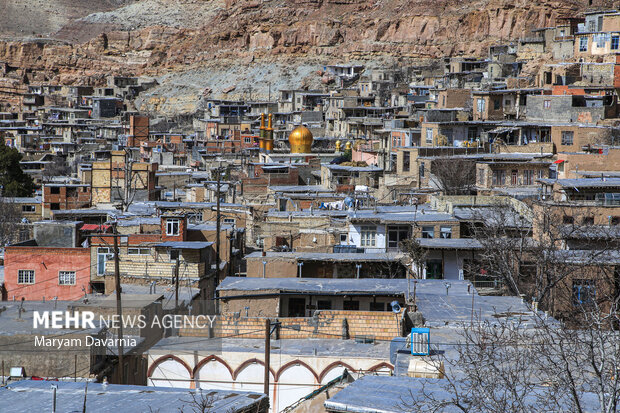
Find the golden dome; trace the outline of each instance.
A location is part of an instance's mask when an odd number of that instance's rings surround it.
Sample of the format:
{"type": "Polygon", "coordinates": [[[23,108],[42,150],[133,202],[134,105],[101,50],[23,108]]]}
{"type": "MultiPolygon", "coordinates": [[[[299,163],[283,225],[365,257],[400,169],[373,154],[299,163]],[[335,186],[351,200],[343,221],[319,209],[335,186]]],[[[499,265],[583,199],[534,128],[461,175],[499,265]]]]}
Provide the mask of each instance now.
{"type": "Polygon", "coordinates": [[[289,137],[289,141],[291,149],[291,153],[310,153],[313,140],[313,136],[310,130],[304,126],[298,126],[290,133],[289,137]]]}

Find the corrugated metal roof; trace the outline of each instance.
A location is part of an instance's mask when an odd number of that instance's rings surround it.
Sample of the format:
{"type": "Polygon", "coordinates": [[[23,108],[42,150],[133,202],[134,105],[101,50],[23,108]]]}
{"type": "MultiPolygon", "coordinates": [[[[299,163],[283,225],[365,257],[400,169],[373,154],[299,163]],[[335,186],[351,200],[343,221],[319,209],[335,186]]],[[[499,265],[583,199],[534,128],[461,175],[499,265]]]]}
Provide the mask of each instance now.
{"type": "MultiPolygon", "coordinates": [[[[176,412],[188,407],[188,400],[192,401],[192,394],[196,391],[164,387],[154,387],[89,383],[86,401],[86,411],[90,413],[125,412],[147,412],[153,410],[161,413],[176,412]]],[[[12,383],[0,389],[0,408],[10,406],[11,411],[22,412],[49,411],[51,404],[53,391],[50,382],[25,380],[12,383]]],[[[215,412],[230,412],[245,411],[256,406],[266,398],[264,394],[236,391],[229,391],[208,389],[204,391],[213,398],[210,408],[215,412]]],[[[53,382],[58,388],[56,394],[59,411],[68,412],[82,411],[84,396],[85,383],[65,382],[53,382]]]]}
{"type": "Polygon", "coordinates": [[[214,244],[213,242],[189,241],[168,241],[155,245],[155,247],[171,248],[182,249],[203,249],[208,247],[214,244]]]}

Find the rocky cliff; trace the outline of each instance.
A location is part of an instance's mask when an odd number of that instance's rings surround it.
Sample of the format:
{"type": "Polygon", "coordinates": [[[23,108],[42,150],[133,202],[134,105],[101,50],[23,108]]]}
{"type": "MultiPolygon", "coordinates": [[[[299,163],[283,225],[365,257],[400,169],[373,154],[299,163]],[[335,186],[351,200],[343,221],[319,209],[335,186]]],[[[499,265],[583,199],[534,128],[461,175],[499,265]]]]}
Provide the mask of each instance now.
{"type": "MultiPolygon", "coordinates": [[[[322,64],[354,61],[374,65],[387,61],[405,62],[458,54],[483,56],[491,44],[530,35],[530,29],[553,25],[556,17],[581,12],[589,6],[589,0],[560,1],[556,0],[277,0],[141,0],[110,10],[97,12],[68,22],[58,32],[45,34],[42,39],[0,41],[0,60],[27,71],[27,80],[32,82],[87,83],[99,84],[107,74],[137,75],[157,77],[161,85],[138,102],[142,109],[171,113],[190,112],[195,108],[196,96],[206,93],[216,96],[236,97],[248,93],[266,97],[268,91],[286,87],[297,87],[303,82],[310,86],[317,86],[316,71],[322,64]]],[[[612,2],[600,1],[598,6],[611,6],[612,2]]]]}

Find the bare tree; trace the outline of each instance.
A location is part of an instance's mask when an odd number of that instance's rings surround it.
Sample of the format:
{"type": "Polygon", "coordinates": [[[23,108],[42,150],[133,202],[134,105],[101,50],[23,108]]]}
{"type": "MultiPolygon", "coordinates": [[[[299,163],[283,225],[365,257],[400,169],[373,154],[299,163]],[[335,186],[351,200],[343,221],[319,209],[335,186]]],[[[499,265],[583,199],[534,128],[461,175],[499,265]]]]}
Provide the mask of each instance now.
{"type": "Polygon", "coordinates": [[[457,158],[442,157],[433,160],[431,166],[431,172],[434,177],[434,181],[438,188],[446,195],[454,195],[471,194],[474,188],[476,181],[476,171],[475,162],[472,160],[457,158]]]}
{"type": "Polygon", "coordinates": [[[49,181],[53,177],[57,176],[61,177],[69,175],[72,169],[67,165],[65,158],[61,156],[54,156],[51,163],[50,163],[45,166],[42,172],[42,176],[44,181],[49,181]]]}
{"type": "Polygon", "coordinates": [[[21,213],[17,204],[13,202],[11,198],[0,198],[0,246],[5,246],[16,241],[19,230],[21,217],[21,213]]]}
{"type": "Polygon", "coordinates": [[[143,173],[133,171],[133,164],[136,162],[132,159],[130,151],[126,150],[125,157],[122,167],[110,166],[113,168],[112,175],[113,190],[117,199],[120,201],[121,210],[125,212],[134,201],[140,189],[148,190],[148,186],[144,179],[143,173]]]}
{"type": "MultiPolygon", "coordinates": [[[[617,247],[617,235],[614,228],[579,224],[574,220],[570,223],[565,223],[562,216],[573,216],[574,212],[568,208],[552,210],[543,206],[535,209],[533,215],[528,211],[518,211],[509,204],[478,209],[472,220],[482,224],[472,226],[473,235],[480,244],[476,262],[468,269],[470,273],[479,273],[488,278],[500,281],[510,295],[524,296],[540,304],[543,309],[566,308],[571,300],[572,288],[567,283],[574,278],[583,278],[584,268],[596,268],[596,272],[604,274],[609,271],[609,263],[600,260],[617,247]],[[584,236],[590,249],[580,249],[578,256],[574,249],[584,245],[576,244],[570,250],[566,249],[570,242],[575,243],[584,236]],[[564,296],[557,291],[565,291],[564,296]]],[[[608,276],[606,280],[600,280],[610,286],[604,290],[613,289],[614,281],[612,276],[608,276]]]]}
{"type": "Polygon", "coordinates": [[[463,412],[525,412],[529,411],[616,412],[620,406],[620,337],[617,332],[609,329],[618,316],[616,309],[603,314],[598,309],[582,308],[587,324],[580,330],[571,329],[536,312],[527,320],[521,318],[515,321],[505,318],[492,323],[480,322],[465,325],[453,343],[436,345],[431,359],[437,363],[443,363],[444,379],[423,381],[421,389],[402,398],[402,405],[409,410],[435,412],[459,410],[463,412]]]}

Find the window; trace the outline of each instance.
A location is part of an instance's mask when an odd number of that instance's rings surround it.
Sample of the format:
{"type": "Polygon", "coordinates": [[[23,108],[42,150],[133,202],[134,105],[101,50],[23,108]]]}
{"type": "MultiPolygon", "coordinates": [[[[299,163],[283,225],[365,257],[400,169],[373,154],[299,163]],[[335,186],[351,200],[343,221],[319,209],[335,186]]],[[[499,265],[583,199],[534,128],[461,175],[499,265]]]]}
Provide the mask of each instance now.
{"type": "Polygon", "coordinates": [[[35,271],[33,270],[18,270],[18,284],[34,284],[35,282],[35,271]]]}
{"type": "Polygon", "coordinates": [[[223,222],[226,224],[235,224],[236,220],[233,218],[224,218],[223,222]]]}
{"type": "Polygon", "coordinates": [[[317,309],[320,310],[331,310],[332,308],[332,302],[329,300],[318,300],[317,303],[317,309]]]}
{"type": "Polygon", "coordinates": [[[147,248],[128,248],[128,255],[150,255],[150,250],[147,248]]]}
{"type": "Polygon", "coordinates": [[[494,110],[500,110],[501,108],[501,98],[497,98],[493,100],[494,104],[494,110]]]}
{"type": "Polygon", "coordinates": [[[564,216],[563,219],[563,224],[566,225],[572,225],[574,222],[574,218],[571,216],[564,216]]]}
{"type": "Polygon", "coordinates": [[[380,302],[371,302],[370,305],[370,311],[384,311],[385,309],[385,304],[380,302]]]}
{"type": "Polygon", "coordinates": [[[343,304],[343,310],[359,310],[359,301],[344,301],[343,304]]]}
{"type": "Polygon", "coordinates": [[[618,50],[620,45],[620,36],[619,36],[616,35],[611,37],[611,49],[614,50],[618,50]]]}
{"type": "Polygon", "coordinates": [[[440,229],[440,238],[448,239],[452,238],[452,227],[448,226],[441,226],[440,229]]]}
{"type": "Polygon", "coordinates": [[[247,144],[251,144],[252,142],[252,141],[251,137],[244,137],[244,143],[247,144]]]}
{"type": "Polygon", "coordinates": [[[483,113],[485,109],[485,102],[483,98],[478,98],[477,101],[477,110],[479,113],[483,113]]]}
{"type": "Polygon", "coordinates": [[[561,136],[561,145],[573,145],[574,132],[572,131],[562,131],[561,136]]]}
{"type": "Polygon", "coordinates": [[[596,296],[596,289],[594,280],[578,279],[573,280],[573,304],[576,306],[588,306],[594,304],[596,296]]]}
{"type": "Polygon", "coordinates": [[[55,187],[50,187],[50,194],[60,194],[60,187],[59,187],[53,186],[55,187]]]}
{"type": "Polygon", "coordinates": [[[422,238],[434,238],[434,226],[423,226],[422,229],[422,238]]]}
{"type": "Polygon", "coordinates": [[[393,227],[388,227],[388,248],[398,248],[401,241],[409,238],[410,234],[410,226],[397,226],[393,227]]]}
{"type": "Polygon", "coordinates": [[[590,217],[583,217],[582,221],[583,225],[594,225],[594,217],[588,216],[590,217]]]}
{"type": "Polygon", "coordinates": [[[424,178],[425,174],[425,166],[424,162],[421,162],[420,165],[419,170],[419,174],[420,178],[424,178]]]}
{"type": "Polygon", "coordinates": [[[493,173],[492,182],[493,186],[498,186],[505,185],[505,171],[501,170],[494,170],[493,173]]]}
{"type": "Polygon", "coordinates": [[[403,152],[403,172],[409,172],[410,170],[410,152],[403,152]]]}
{"type": "Polygon", "coordinates": [[[59,285],[75,285],[76,283],[76,275],[75,271],[59,271],[59,285]]]}
{"type": "Polygon", "coordinates": [[[613,227],[614,226],[620,225],[620,216],[612,216],[610,219],[610,223],[613,227]]]}
{"type": "Polygon", "coordinates": [[[523,184],[526,185],[533,185],[533,181],[534,171],[532,170],[524,170],[523,175],[523,184]]]}
{"type": "Polygon", "coordinates": [[[110,248],[104,247],[100,247],[98,248],[97,249],[97,275],[101,275],[105,274],[105,266],[107,259],[107,257],[110,252],[110,248]]]}
{"type": "Polygon", "coordinates": [[[180,220],[178,219],[169,219],[165,222],[167,223],[166,231],[166,235],[171,236],[175,236],[179,235],[180,220]]]}
{"type": "Polygon", "coordinates": [[[431,129],[426,129],[426,143],[433,144],[433,130],[431,129]]]}
{"type": "Polygon", "coordinates": [[[51,203],[50,205],[50,209],[53,210],[60,210],[60,204],[58,203],[51,203]]]}
{"type": "Polygon", "coordinates": [[[22,212],[35,212],[36,210],[36,206],[34,205],[22,205],[22,212]]]}
{"type": "Polygon", "coordinates": [[[348,238],[348,234],[346,233],[341,233],[340,236],[340,244],[347,244],[348,238]]]}
{"type": "Polygon", "coordinates": [[[549,109],[551,105],[551,101],[549,100],[544,100],[543,105],[543,106],[545,109],[549,109]]]}
{"type": "Polygon", "coordinates": [[[170,253],[170,261],[176,261],[180,256],[179,250],[171,250],[170,253]]]}
{"type": "Polygon", "coordinates": [[[584,36],[582,36],[581,38],[580,36],[579,47],[579,51],[582,52],[586,52],[588,49],[588,38],[584,36]]]}
{"type": "Polygon", "coordinates": [[[361,226],[361,241],[360,245],[363,247],[374,247],[376,244],[376,226],[361,226]]]}

